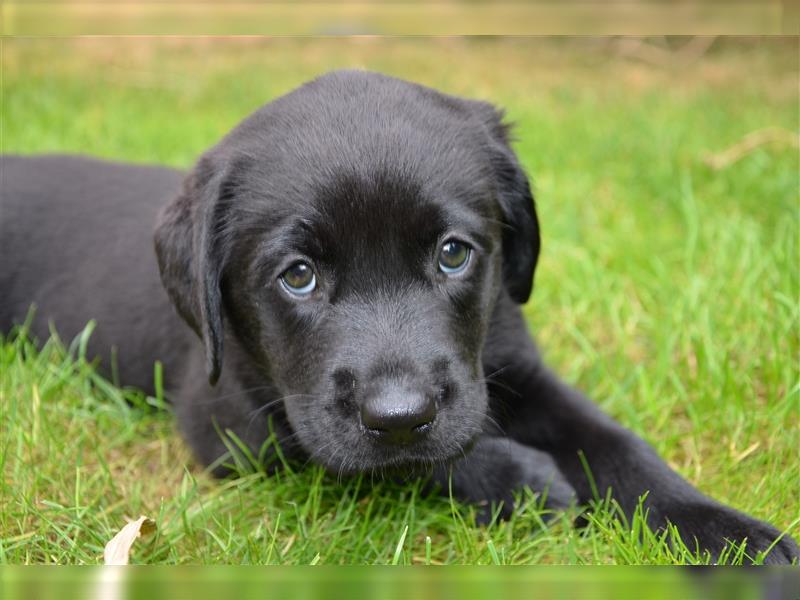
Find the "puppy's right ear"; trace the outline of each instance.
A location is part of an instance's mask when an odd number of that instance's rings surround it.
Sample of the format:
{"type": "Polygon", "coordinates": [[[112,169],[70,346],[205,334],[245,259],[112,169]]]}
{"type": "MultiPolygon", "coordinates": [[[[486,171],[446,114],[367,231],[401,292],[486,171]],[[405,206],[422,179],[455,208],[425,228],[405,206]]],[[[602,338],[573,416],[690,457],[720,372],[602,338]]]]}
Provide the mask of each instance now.
{"type": "Polygon", "coordinates": [[[504,113],[487,102],[472,101],[471,105],[483,123],[489,135],[488,149],[494,173],[499,206],[502,213],[504,227],[502,244],[503,252],[503,275],[505,286],[511,298],[518,303],[524,304],[531,294],[535,269],[540,251],[540,236],[538,219],[528,178],[510,144],[510,126],[504,122],[504,113]]]}
{"type": "Polygon", "coordinates": [[[162,282],[179,314],[204,342],[208,377],[211,384],[215,384],[220,374],[222,359],[223,331],[220,281],[227,252],[221,225],[224,206],[220,200],[225,174],[223,169],[215,167],[215,160],[208,156],[202,157],[184,181],[181,192],[160,213],[155,233],[155,246],[162,282]]]}

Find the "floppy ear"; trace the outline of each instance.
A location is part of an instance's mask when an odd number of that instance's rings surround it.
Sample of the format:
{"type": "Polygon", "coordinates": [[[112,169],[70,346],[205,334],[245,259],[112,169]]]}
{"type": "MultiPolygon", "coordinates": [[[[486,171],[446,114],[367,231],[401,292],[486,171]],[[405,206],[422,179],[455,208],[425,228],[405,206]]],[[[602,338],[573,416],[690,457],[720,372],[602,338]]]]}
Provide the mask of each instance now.
{"type": "Polygon", "coordinates": [[[511,298],[521,304],[525,303],[531,294],[534,273],[540,249],[540,239],[539,228],[533,197],[528,179],[509,144],[509,126],[503,123],[503,113],[488,103],[479,103],[479,110],[490,133],[490,150],[492,165],[495,177],[498,200],[503,217],[504,227],[502,243],[503,249],[503,275],[506,288],[511,298]]]}
{"type": "Polygon", "coordinates": [[[184,180],[182,190],[160,213],[155,233],[155,246],[162,282],[170,298],[181,316],[204,342],[207,374],[212,385],[218,380],[222,364],[223,334],[220,282],[226,255],[224,240],[222,212],[224,208],[224,170],[215,167],[212,158],[205,156],[199,160],[192,172],[184,180]]]}

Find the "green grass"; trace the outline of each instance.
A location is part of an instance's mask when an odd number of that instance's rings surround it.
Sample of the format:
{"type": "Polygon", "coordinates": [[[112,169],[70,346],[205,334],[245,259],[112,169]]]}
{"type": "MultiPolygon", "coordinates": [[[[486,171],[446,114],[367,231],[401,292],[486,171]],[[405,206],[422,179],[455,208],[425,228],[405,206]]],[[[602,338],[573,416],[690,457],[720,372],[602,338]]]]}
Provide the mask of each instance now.
{"type": "MultiPolygon", "coordinates": [[[[648,440],[669,463],[704,492],[800,536],[800,394],[798,149],[778,143],[759,147],[725,169],[712,170],[703,159],[730,146],[750,132],[771,126],[798,132],[796,41],[721,41],[700,61],[679,69],[651,67],[592,40],[492,39],[139,39],[3,39],[2,149],[6,152],[72,152],[185,166],[254,108],[316,74],[344,65],[371,68],[504,105],[517,125],[517,151],[535,183],[544,244],[534,295],[525,312],[550,364],[616,418],[648,440]]],[[[0,563],[97,563],[105,543],[131,516],[148,515],[157,521],[160,532],[133,555],[136,562],[333,564],[348,563],[691,563],[708,561],[665,535],[641,533],[642,518],[623,525],[608,502],[599,502],[585,529],[571,526],[575,513],[556,515],[547,525],[533,495],[511,521],[480,529],[472,524],[473,509],[442,497],[423,497],[418,483],[403,485],[356,480],[339,482],[313,467],[265,478],[254,473],[226,483],[210,480],[190,456],[161,401],[109,385],[81,358],[79,340],[69,354],[56,339],[37,351],[22,337],[0,342],[1,467],[0,563]]],[[[741,561],[740,549],[732,548],[725,562],[741,561]]]]}

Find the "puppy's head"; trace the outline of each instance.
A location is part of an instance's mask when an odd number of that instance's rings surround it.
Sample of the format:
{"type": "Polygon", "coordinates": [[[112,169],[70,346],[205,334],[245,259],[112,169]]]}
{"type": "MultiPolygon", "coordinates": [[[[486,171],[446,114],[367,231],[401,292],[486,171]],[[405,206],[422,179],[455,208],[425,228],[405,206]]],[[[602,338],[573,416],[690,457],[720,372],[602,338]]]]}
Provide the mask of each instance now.
{"type": "Polygon", "coordinates": [[[259,109],[200,159],[185,181],[183,192],[164,211],[155,236],[163,283],[184,320],[203,338],[212,385],[221,373],[223,332],[242,347],[252,366],[281,393],[289,421],[306,453],[330,469],[345,471],[430,464],[460,455],[483,427],[488,404],[481,357],[489,320],[500,293],[522,303],[528,298],[539,247],[538,227],[528,182],[508,144],[500,113],[488,104],[451,97],[417,85],[368,72],[336,72],[313,81],[259,109]]]}

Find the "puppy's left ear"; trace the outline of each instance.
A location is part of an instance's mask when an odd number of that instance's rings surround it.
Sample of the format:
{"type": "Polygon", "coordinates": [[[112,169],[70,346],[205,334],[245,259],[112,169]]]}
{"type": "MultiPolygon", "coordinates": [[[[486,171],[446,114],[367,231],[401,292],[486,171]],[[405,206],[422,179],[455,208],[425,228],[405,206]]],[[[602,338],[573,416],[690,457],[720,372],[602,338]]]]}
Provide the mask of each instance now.
{"type": "Polygon", "coordinates": [[[498,199],[504,222],[503,240],[503,275],[506,288],[511,298],[521,305],[527,301],[532,291],[534,273],[540,250],[539,226],[529,181],[509,143],[509,126],[503,122],[503,113],[490,104],[482,102],[478,103],[478,112],[490,134],[490,152],[498,199]]]}
{"type": "Polygon", "coordinates": [[[212,385],[218,380],[221,371],[223,342],[223,323],[221,289],[221,277],[228,252],[225,231],[225,207],[232,194],[226,192],[226,171],[212,155],[203,156],[184,181],[182,191],[161,211],[154,236],[155,246],[162,282],[179,314],[204,342],[207,374],[212,385]]]}

